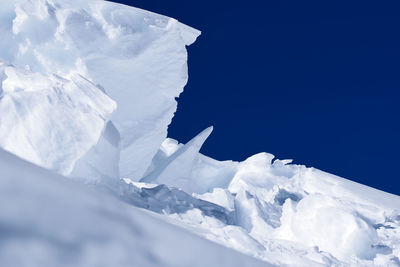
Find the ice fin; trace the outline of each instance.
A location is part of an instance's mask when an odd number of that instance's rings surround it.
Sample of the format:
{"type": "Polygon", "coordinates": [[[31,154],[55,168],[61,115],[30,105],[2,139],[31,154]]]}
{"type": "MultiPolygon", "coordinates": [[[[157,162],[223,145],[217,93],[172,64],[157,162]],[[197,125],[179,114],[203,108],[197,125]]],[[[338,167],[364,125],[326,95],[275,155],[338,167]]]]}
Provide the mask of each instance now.
{"type": "Polygon", "coordinates": [[[211,126],[203,131],[191,140],[185,145],[179,149],[156,168],[150,174],[145,177],[141,179],[141,182],[154,182],[180,188],[186,191],[190,191],[190,178],[193,166],[193,165],[198,158],[200,150],[203,144],[211,133],[214,128],[211,126]]]}

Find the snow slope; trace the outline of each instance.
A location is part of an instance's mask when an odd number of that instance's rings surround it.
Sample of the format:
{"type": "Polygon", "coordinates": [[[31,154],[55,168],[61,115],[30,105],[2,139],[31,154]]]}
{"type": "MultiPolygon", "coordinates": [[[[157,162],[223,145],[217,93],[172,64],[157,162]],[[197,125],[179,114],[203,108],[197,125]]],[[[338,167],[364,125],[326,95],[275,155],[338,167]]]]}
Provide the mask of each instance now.
{"type": "Polygon", "coordinates": [[[400,197],[385,193],[315,169],[293,164],[291,160],[279,160],[269,153],[259,153],[242,162],[218,161],[198,153],[212,131],[212,127],[205,129],[185,145],[167,137],[167,128],[176,109],[176,100],[187,81],[187,46],[194,42],[199,32],[173,19],[142,10],[100,0],[3,0],[0,12],[0,138],[0,266],[267,266],[271,264],[287,266],[400,266],[400,197]]]}
{"type": "MultiPolygon", "coordinates": [[[[180,225],[184,225],[194,232],[214,241],[277,265],[304,266],[400,266],[400,197],[387,193],[305,166],[290,164],[291,160],[273,160],[274,156],[267,153],[259,153],[240,163],[227,162],[211,165],[206,164],[208,158],[198,153],[199,161],[193,161],[192,174],[187,176],[187,180],[199,186],[196,191],[184,190],[196,198],[213,203],[223,208],[232,219],[228,221],[222,220],[211,211],[207,215],[201,207],[194,205],[192,210],[172,211],[163,211],[180,225]],[[210,184],[207,177],[214,177],[218,184],[210,184]],[[198,188],[207,188],[202,192],[198,188]],[[219,166],[217,173],[215,166],[219,166]]],[[[167,139],[160,151],[173,151],[179,152],[182,146],[167,139]]],[[[176,175],[170,173],[169,178],[162,182],[168,186],[176,186],[176,175]]],[[[178,176],[180,171],[177,167],[176,172],[178,176]]],[[[149,185],[135,184],[140,187],[149,185]]],[[[188,162],[181,158],[180,162],[188,162]]],[[[173,153],[169,158],[175,158],[173,153]]]]}
{"type": "Polygon", "coordinates": [[[96,192],[56,174],[26,162],[3,150],[0,151],[0,265],[12,267],[37,266],[136,266],[140,267],[155,266],[216,266],[269,266],[264,263],[200,238],[182,229],[172,225],[155,216],[121,202],[109,196],[96,192]]]}

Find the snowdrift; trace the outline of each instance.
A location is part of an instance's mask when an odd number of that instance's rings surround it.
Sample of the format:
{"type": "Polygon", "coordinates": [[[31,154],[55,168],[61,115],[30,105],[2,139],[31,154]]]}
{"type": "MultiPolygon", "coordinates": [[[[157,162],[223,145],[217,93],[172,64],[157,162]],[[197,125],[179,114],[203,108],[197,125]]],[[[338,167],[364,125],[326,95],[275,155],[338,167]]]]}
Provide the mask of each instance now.
{"type": "Polygon", "coordinates": [[[0,11],[0,146],[0,266],[267,266],[271,265],[310,266],[400,266],[400,197],[367,187],[313,168],[292,164],[290,160],[280,160],[267,153],[257,154],[242,162],[218,161],[198,153],[214,129],[210,126],[185,145],[167,137],[167,128],[177,107],[176,99],[188,80],[186,45],[193,44],[200,32],[173,19],[135,8],[100,0],[5,0],[0,11]]]}
{"type": "Polygon", "coordinates": [[[111,197],[82,186],[54,173],[29,163],[3,150],[0,151],[0,260],[1,266],[126,266],[175,266],[266,266],[265,263],[213,243],[170,224],[155,216],[121,202],[111,197]]]}
{"type": "MultiPolygon", "coordinates": [[[[35,0],[7,0],[0,12],[0,33],[2,37],[0,44],[0,59],[16,67],[29,70],[22,79],[31,79],[38,87],[42,87],[41,81],[34,78],[39,73],[46,76],[56,75],[65,79],[79,75],[90,81],[117,103],[116,109],[112,114],[112,121],[120,135],[118,168],[122,175],[140,179],[163,141],[167,136],[167,128],[177,107],[175,97],[178,97],[187,81],[187,54],[185,46],[193,43],[200,32],[184,25],[173,19],[142,10],[104,1],[89,0],[57,1],[35,0]]],[[[57,166],[50,166],[59,173],[69,175],[74,165],[99,139],[99,129],[88,129],[93,135],[87,142],[87,146],[79,144],[76,140],[78,134],[68,132],[76,130],[70,121],[66,121],[64,134],[74,136],[63,142],[65,146],[78,146],[82,151],[73,155],[63,150],[51,150],[61,155],[50,155],[49,151],[46,157],[57,157],[59,164],[68,164],[65,168],[57,166]]],[[[27,160],[39,163],[33,156],[27,153],[19,153],[27,160]]],[[[19,149],[12,149],[8,143],[1,146],[14,153],[18,153],[19,149]]],[[[40,145],[36,141],[37,151],[45,150],[45,144],[40,145]]],[[[29,135],[28,130],[20,130],[19,135],[29,135]]],[[[64,114],[76,108],[71,104],[68,111],[65,107],[64,114]]],[[[17,85],[19,90],[26,91],[30,89],[17,85]]],[[[95,93],[101,96],[93,96],[93,101],[98,97],[103,97],[99,91],[95,93]]],[[[11,77],[1,75],[12,83],[11,77]]],[[[29,109],[28,113],[35,113],[34,109],[29,109]]],[[[103,116],[103,120],[109,120],[108,116],[103,116]]],[[[106,151],[99,156],[106,156],[106,151]]],[[[46,168],[50,165],[40,164],[46,168]]],[[[100,165],[104,162],[99,160],[100,165]]]]}

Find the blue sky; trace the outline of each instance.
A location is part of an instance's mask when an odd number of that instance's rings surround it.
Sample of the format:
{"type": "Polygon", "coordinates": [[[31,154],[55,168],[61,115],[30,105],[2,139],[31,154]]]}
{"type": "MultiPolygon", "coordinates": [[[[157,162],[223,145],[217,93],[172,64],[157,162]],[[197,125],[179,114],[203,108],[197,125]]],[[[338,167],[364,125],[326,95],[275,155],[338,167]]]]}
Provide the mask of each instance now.
{"type": "Polygon", "coordinates": [[[139,1],[118,1],[173,17],[202,31],[202,35],[195,44],[189,47],[189,82],[179,101],[178,111],[169,130],[170,136],[184,143],[209,125],[215,125],[214,132],[202,149],[203,153],[217,159],[243,160],[253,154],[264,151],[269,152],[281,159],[292,158],[297,163],[315,167],[337,175],[393,193],[400,194],[399,154],[400,146],[400,107],[399,103],[400,77],[400,6],[394,1],[329,1],[232,1],[143,0],[139,1]]]}

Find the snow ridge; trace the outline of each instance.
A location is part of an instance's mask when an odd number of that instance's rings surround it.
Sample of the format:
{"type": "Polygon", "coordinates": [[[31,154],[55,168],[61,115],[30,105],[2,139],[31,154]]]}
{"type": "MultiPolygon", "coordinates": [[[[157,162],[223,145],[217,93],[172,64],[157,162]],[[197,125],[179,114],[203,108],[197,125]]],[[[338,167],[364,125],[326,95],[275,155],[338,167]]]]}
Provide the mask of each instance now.
{"type": "Polygon", "coordinates": [[[267,153],[259,153],[242,162],[218,161],[201,154],[200,149],[212,132],[212,127],[206,128],[185,145],[167,137],[167,129],[177,107],[176,97],[181,93],[188,79],[186,46],[194,43],[200,32],[173,19],[135,8],[100,0],[5,0],[0,11],[0,135],[0,266],[271,266],[400,266],[400,197],[367,187],[313,168],[292,164],[292,160],[280,160],[267,153]]]}

